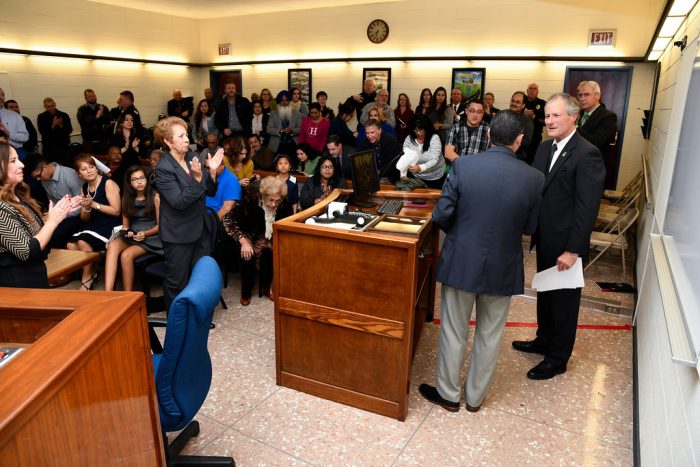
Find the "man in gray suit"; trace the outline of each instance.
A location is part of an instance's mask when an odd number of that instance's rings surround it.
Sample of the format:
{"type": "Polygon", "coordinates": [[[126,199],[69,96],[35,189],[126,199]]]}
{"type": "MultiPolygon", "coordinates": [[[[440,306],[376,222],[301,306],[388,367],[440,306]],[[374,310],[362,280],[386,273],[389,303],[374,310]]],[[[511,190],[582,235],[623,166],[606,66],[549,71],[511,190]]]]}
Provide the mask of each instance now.
{"type": "Polygon", "coordinates": [[[523,293],[524,277],[522,235],[531,233],[536,228],[544,178],[543,174],[519,160],[515,155],[523,140],[523,122],[518,113],[508,110],[494,115],[489,131],[492,147],[483,153],[456,159],[433,214],[433,220],[446,234],[437,270],[437,281],[442,282],[441,303],[441,330],[435,387],[422,383],[418,389],[424,398],[452,412],[458,412],[460,404],[460,371],[465,357],[471,311],[476,302],[476,326],[471,362],[465,384],[466,409],[471,412],[478,411],[491,384],[512,295],[523,293]]]}

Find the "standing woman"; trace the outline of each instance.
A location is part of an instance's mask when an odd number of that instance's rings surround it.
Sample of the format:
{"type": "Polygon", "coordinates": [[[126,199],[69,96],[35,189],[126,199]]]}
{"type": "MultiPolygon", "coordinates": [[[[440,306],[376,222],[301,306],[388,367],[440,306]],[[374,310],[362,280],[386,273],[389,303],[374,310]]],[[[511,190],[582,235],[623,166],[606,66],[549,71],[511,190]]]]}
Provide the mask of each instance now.
{"type": "Polygon", "coordinates": [[[441,141],[441,145],[444,145],[453,126],[454,118],[454,113],[451,106],[447,105],[446,94],[446,89],[443,87],[438,87],[433,94],[431,102],[431,109],[428,115],[441,141]]]}
{"type": "Polygon", "coordinates": [[[258,100],[252,102],[252,115],[251,130],[252,134],[258,135],[263,143],[264,145],[267,141],[267,135],[266,130],[269,118],[269,114],[266,115],[263,111],[262,103],[258,100]]]}
{"type": "Polygon", "coordinates": [[[190,150],[186,123],[178,117],[169,117],[159,121],[155,128],[156,140],[167,149],[156,169],[156,175],[161,202],[160,207],[159,232],[163,245],[166,269],[166,277],[164,283],[164,296],[166,309],[169,309],[171,302],[186,285],[194,265],[201,257],[210,255],[213,246],[211,237],[214,230],[207,222],[206,195],[212,196],[216,195],[216,170],[223,160],[223,149],[218,150],[213,157],[208,156],[207,160],[208,170],[204,169],[205,164],[200,161],[196,153],[190,150]]]}
{"type": "Polygon", "coordinates": [[[409,176],[424,181],[429,188],[441,189],[446,176],[445,171],[445,161],[441,151],[441,145],[440,140],[434,129],[432,122],[425,115],[421,115],[415,118],[413,125],[413,129],[410,136],[406,138],[403,144],[404,153],[411,151],[416,152],[419,156],[417,163],[408,167],[409,176]]]}
{"type": "Polygon", "coordinates": [[[306,103],[301,100],[301,92],[300,88],[295,86],[290,89],[289,91],[291,95],[291,100],[290,105],[292,109],[298,111],[302,116],[302,118],[307,116],[309,113],[309,109],[306,103]]]}
{"type": "Polygon", "coordinates": [[[110,142],[110,146],[119,146],[122,157],[122,162],[127,167],[139,163],[139,158],[143,148],[143,140],[140,128],[136,128],[134,123],[135,119],[133,114],[129,112],[124,112],[117,121],[116,131],[111,137],[110,142]]]}
{"type": "Polygon", "coordinates": [[[201,151],[206,145],[206,139],[209,134],[213,134],[219,137],[218,129],[215,124],[215,120],[214,109],[210,107],[207,100],[203,98],[198,104],[194,117],[194,124],[192,128],[192,139],[197,145],[198,151],[201,151]]]}
{"type": "Polygon", "coordinates": [[[411,107],[411,103],[406,93],[400,93],[397,101],[397,105],[394,111],[396,125],[397,141],[402,144],[411,131],[411,125],[414,119],[415,114],[411,107]]]}
{"type": "Polygon", "coordinates": [[[418,104],[415,110],[415,115],[423,115],[421,114],[429,115],[431,107],[432,97],[432,91],[428,88],[424,88],[421,92],[419,99],[418,104]]]}
{"type": "Polygon", "coordinates": [[[272,110],[276,108],[276,103],[274,99],[270,90],[266,88],[263,88],[260,93],[260,100],[262,105],[263,113],[268,119],[272,110]]]}
{"type": "MultiPolygon", "coordinates": [[[[82,198],[80,216],[83,224],[66,245],[68,250],[95,251],[100,252],[105,251],[107,242],[111,236],[113,229],[120,223],[121,205],[119,187],[115,182],[99,174],[96,167],[94,158],[87,154],[80,154],[75,159],[75,167],[81,179],[85,182],[81,190],[82,198]]],[[[92,290],[98,275],[94,271],[94,263],[82,268],[81,290],[92,290]]]]}
{"type": "Polygon", "coordinates": [[[50,204],[46,220],[43,220],[38,203],[30,197],[29,188],[23,181],[23,165],[14,148],[5,142],[0,142],[0,287],[48,288],[48,277],[44,261],[50,251],[49,242],[54,231],[67,214],[79,206],[80,197],[65,196],[54,205],[50,204]]]}
{"type": "Polygon", "coordinates": [[[158,211],[160,202],[159,195],[153,190],[143,169],[140,165],[133,165],[126,170],[124,184],[125,189],[122,198],[122,229],[119,237],[113,239],[108,243],[105,264],[105,291],[114,291],[118,262],[121,266],[123,289],[127,291],[133,291],[134,273],[134,259],[148,252],[163,254],[162,244],[158,235],[158,211]]]}

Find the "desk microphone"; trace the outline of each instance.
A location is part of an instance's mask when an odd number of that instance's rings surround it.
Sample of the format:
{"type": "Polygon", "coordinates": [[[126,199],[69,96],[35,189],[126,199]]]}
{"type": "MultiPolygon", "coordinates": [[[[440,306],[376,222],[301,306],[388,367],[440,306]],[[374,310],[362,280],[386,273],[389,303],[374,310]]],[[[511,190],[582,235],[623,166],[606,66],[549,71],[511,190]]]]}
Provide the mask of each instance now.
{"type": "Polygon", "coordinates": [[[341,222],[345,222],[355,224],[359,226],[363,226],[367,220],[362,216],[355,216],[347,214],[343,214],[339,211],[334,211],[332,214],[333,218],[341,222]]]}

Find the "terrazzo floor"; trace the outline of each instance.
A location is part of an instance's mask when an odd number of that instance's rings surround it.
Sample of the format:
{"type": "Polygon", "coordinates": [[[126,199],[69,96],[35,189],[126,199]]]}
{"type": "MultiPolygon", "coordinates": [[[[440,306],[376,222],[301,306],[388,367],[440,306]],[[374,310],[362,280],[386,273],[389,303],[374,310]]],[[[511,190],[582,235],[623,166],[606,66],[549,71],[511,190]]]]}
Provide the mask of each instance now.
{"type": "MultiPolygon", "coordinates": [[[[533,338],[535,330],[536,302],[532,297],[513,296],[508,322],[519,324],[506,326],[493,385],[479,413],[450,413],[422,399],[417,389],[420,383],[434,384],[439,325],[426,322],[412,366],[408,415],[405,423],[275,385],[274,307],[270,299],[254,297],[249,307],[239,305],[239,279],[233,273],[223,294],[229,309],[216,308],[209,344],[214,371],[211,390],[196,419],[201,423],[201,434],[188,444],[183,453],[233,456],[237,465],[393,465],[457,466],[462,465],[633,465],[633,408],[631,316],[611,314],[588,308],[581,308],[576,345],[566,373],[546,381],[531,381],[524,375],[542,357],[513,351],[510,341],[533,338]]],[[[623,309],[633,309],[633,295],[600,292],[594,280],[623,281],[619,259],[612,258],[600,261],[586,272],[586,285],[582,295],[620,302],[623,309]]],[[[526,285],[531,284],[535,256],[525,251],[526,285]]],[[[632,282],[630,268],[625,282],[632,282]]],[[[65,288],[78,288],[75,281],[65,288]]],[[[439,299],[435,311],[439,318],[439,299]]]]}

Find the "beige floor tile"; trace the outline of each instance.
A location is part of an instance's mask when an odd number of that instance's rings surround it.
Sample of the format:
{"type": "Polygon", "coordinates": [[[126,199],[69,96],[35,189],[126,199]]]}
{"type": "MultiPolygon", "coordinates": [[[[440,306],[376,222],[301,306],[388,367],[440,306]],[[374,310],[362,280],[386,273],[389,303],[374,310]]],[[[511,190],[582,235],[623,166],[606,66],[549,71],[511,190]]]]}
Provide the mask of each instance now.
{"type": "MultiPolygon", "coordinates": [[[[226,426],[200,413],[193,418],[200,424],[200,432],[197,436],[193,437],[181,452],[182,455],[191,455],[195,454],[222,434],[227,428],[226,426]]],[[[180,431],[167,433],[169,442],[172,442],[182,430],[178,430],[180,431]]]]}
{"type": "Polygon", "coordinates": [[[522,417],[485,407],[479,413],[471,414],[463,410],[456,414],[450,413],[437,406],[433,406],[428,416],[401,454],[394,465],[436,465],[445,466],[486,465],[493,466],[536,465],[540,466],[561,465],[632,465],[632,451],[556,427],[532,422],[522,417]]]}
{"type": "Polygon", "coordinates": [[[254,466],[304,466],[309,464],[277,449],[243,434],[238,431],[230,428],[199,452],[196,454],[201,455],[232,456],[237,467],[254,466]]]}
{"type": "Polygon", "coordinates": [[[424,418],[430,407],[414,390],[410,396],[408,419],[403,422],[319,398],[289,389],[282,388],[233,427],[248,435],[295,457],[316,465],[387,465],[392,464],[424,418]]]}

